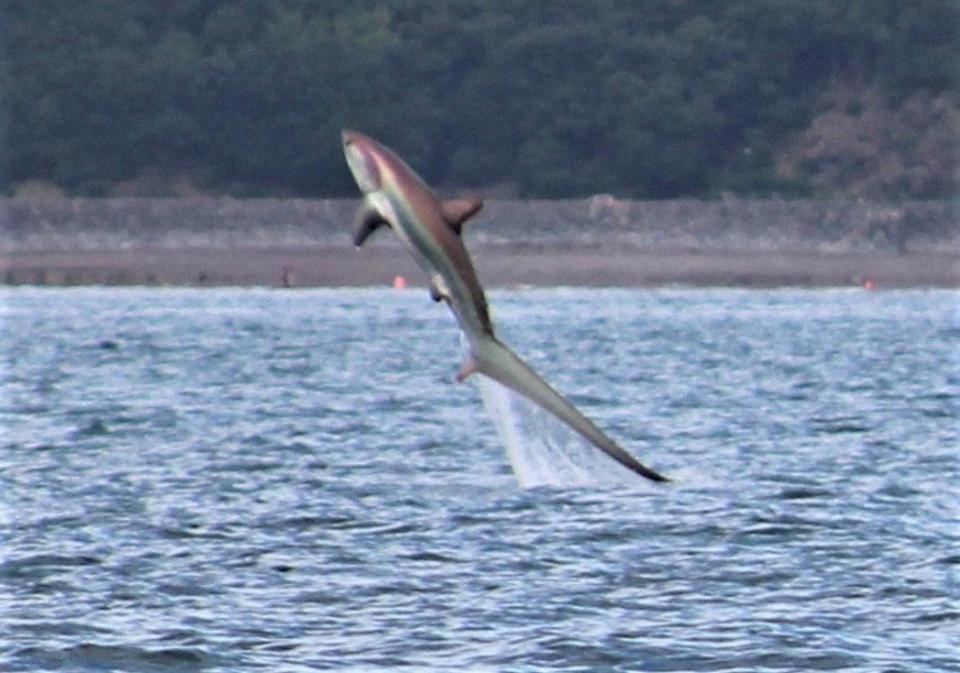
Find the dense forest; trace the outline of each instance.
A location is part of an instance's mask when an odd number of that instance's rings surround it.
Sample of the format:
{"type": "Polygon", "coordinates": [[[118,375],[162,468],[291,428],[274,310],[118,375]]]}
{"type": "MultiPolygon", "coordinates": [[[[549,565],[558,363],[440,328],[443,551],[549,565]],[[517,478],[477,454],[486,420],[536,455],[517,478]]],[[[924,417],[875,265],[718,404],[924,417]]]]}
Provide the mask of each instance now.
{"type": "Polygon", "coordinates": [[[340,196],[355,193],[339,148],[339,130],[346,125],[371,134],[397,149],[431,181],[445,188],[527,197],[574,197],[597,193],[636,198],[712,197],[720,195],[896,198],[943,198],[955,193],[960,134],[957,85],[960,62],[960,3],[952,0],[329,0],[5,0],[0,6],[0,192],[23,193],[31,187],[74,195],[166,195],[189,194],[340,196]]]}

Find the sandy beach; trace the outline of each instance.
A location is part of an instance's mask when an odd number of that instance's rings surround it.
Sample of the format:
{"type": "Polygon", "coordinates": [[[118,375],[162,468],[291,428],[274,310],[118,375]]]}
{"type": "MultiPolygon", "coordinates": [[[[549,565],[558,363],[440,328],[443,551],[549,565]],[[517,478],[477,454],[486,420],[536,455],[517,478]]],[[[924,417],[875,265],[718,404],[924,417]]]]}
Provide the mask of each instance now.
{"type": "MultiPolygon", "coordinates": [[[[730,252],[529,245],[483,245],[472,249],[479,276],[487,287],[582,285],[587,286],[652,286],[680,284],[710,286],[855,286],[869,284],[878,287],[960,287],[960,257],[943,254],[747,252],[730,252]]],[[[77,285],[302,286],[390,286],[399,275],[411,286],[425,286],[425,276],[401,248],[387,245],[370,245],[359,251],[346,246],[249,249],[140,249],[0,254],[0,276],[6,284],[77,285]]]]}
{"type": "MultiPolygon", "coordinates": [[[[467,231],[464,239],[486,287],[579,285],[594,286],[651,286],[679,284],[717,286],[803,286],[960,287],[960,231],[950,202],[873,203],[763,200],[697,201],[621,201],[607,195],[564,201],[489,201],[467,231]]],[[[402,276],[410,286],[424,286],[426,278],[390,232],[379,232],[359,251],[350,246],[350,227],[357,200],[244,200],[200,198],[188,199],[0,199],[0,282],[8,284],[72,285],[309,286],[383,286],[402,276]]]]}

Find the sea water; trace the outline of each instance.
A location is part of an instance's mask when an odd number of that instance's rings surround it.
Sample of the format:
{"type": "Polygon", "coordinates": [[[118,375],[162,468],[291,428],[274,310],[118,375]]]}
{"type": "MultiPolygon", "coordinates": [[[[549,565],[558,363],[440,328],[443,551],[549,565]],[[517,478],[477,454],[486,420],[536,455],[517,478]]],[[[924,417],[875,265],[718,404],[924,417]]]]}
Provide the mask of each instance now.
{"type": "Polygon", "coordinates": [[[453,383],[461,353],[454,320],[420,290],[5,289],[0,298],[0,671],[476,670],[503,671],[960,671],[960,428],[960,294],[954,291],[526,290],[494,292],[490,298],[501,337],[636,457],[674,480],[663,487],[623,475],[532,405],[497,386],[453,383]]]}

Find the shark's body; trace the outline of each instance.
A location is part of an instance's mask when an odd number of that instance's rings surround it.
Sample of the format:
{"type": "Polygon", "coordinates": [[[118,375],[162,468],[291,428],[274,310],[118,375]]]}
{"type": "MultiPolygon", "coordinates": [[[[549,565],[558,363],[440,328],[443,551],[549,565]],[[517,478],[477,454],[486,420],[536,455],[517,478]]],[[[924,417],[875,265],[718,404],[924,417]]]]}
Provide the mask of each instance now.
{"type": "Polygon", "coordinates": [[[467,340],[470,353],[456,376],[459,381],[476,372],[486,375],[543,407],[622,465],[642,476],[655,481],[668,481],[665,477],[638,462],[548,384],[495,336],[485,296],[461,237],[462,224],[480,209],[482,203],[477,200],[441,201],[418,175],[394,153],[373,139],[352,131],[343,131],[344,152],[349,166],[364,196],[353,231],[354,244],[358,246],[379,226],[388,225],[398,236],[430,279],[431,293],[435,300],[443,300],[448,304],[467,340]]]}

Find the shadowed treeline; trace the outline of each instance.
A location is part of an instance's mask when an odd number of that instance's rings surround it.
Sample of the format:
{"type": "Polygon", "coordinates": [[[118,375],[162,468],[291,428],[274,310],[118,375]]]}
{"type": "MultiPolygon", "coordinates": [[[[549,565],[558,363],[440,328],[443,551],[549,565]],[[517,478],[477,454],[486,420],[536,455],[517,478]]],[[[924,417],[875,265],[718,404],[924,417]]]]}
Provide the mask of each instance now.
{"type": "Polygon", "coordinates": [[[230,0],[6,0],[0,7],[0,31],[6,47],[0,66],[0,92],[12,121],[5,144],[0,109],[0,191],[97,195],[341,196],[354,193],[337,144],[341,125],[357,126],[395,147],[434,185],[475,188],[502,196],[566,198],[598,193],[635,198],[705,197],[719,194],[941,199],[953,193],[960,123],[957,110],[958,4],[952,0],[729,0],[600,0],[588,2],[544,0],[230,0]]]}

